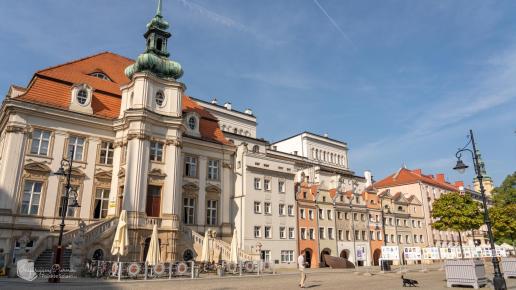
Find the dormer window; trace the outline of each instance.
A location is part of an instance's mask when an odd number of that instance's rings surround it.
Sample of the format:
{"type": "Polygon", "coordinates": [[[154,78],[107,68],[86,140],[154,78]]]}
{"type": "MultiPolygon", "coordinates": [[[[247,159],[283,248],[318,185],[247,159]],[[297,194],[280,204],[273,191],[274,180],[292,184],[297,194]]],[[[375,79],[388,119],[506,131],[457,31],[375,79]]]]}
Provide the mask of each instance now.
{"type": "Polygon", "coordinates": [[[93,95],[93,88],[92,88],[86,84],[77,84],[72,86],[70,106],[69,107],[70,110],[83,113],[92,114],[93,112],[91,104],[93,95]]]}
{"type": "Polygon", "coordinates": [[[195,130],[197,121],[195,117],[193,116],[191,116],[188,120],[188,126],[191,130],[195,130]]]}
{"type": "Polygon", "coordinates": [[[95,77],[108,81],[111,81],[111,79],[105,74],[101,72],[95,72],[89,75],[95,77]]]}
{"type": "Polygon", "coordinates": [[[164,92],[159,91],[156,93],[155,100],[156,104],[160,107],[162,107],[163,106],[165,101],[165,97],[163,93],[164,92]]]}

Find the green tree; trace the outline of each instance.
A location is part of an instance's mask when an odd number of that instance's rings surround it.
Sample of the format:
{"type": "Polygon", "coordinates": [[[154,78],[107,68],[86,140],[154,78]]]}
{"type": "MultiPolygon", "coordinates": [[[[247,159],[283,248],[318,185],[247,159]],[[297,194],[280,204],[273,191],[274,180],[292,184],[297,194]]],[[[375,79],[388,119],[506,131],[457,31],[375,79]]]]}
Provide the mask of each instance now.
{"type": "Polygon", "coordinates": [[[507,176],[500,186],[493,189],[493,197],[495,205],[516,204],[516,170],[515,172],[507,176]]]}
{"type": "Polygon", "coordinates": [[[483,219],[480,210],[480,205],[468,195],[462,195],[457,192],[451,192],[440,196],[441,197],[433,202],[432,211],[432,217],[437,219],[432,225],[433,228],[442,231],[456,231],[459,235],[459,240],[462,256],[464,257],[462,242],[461,232],[477,229],[483,224],[483,219]]]}
{"type": "Polygon", "coordinates": [[[516,237],[516,202],[511,204],[496,204],[489,209],[489,214],[492,225],[493,234],[496,241],[499,244],[510,241],[514,248],[514,240],[516,237]]]}

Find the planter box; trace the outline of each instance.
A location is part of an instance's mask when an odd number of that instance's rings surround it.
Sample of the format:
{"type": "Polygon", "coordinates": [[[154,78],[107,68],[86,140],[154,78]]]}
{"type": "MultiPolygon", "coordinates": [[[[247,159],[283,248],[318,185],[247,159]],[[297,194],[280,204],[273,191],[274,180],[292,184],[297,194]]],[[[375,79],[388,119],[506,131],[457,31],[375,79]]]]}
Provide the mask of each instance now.
{"type": "Polygon", "coordinates": [[[502,268],[502,270],[506,279],[507,279],[510,277],[516,277],[516,258],[512,257],[507,257],[509,258],[503,258],[501,262],[502,268]]]}
{"type": "Polygon", "coordinates": [[[447,287],[451,287],[457,285],[465,285],[472,286],[477,289],[486,285],[487,283],[487,279],[485,271],[484,262],[479,259],[466,259],[462,260],[445,260],[445,270],[447,283],[447,287]]]}

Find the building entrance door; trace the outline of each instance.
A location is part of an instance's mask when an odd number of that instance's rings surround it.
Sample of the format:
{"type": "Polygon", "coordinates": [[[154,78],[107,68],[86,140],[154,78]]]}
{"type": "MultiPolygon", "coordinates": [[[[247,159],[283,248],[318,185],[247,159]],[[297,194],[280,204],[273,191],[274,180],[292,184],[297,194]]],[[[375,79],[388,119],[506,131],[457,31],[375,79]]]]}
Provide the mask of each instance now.
{"type": "Polygon", "coordinates": [[[148,188],[147,195],[146,212],[147,216],[154,217],[159,217],[160,215],[160,209],[161,203],[160,205],[161,195],[161,188],[162,187],[149,185],[148,188]]]}

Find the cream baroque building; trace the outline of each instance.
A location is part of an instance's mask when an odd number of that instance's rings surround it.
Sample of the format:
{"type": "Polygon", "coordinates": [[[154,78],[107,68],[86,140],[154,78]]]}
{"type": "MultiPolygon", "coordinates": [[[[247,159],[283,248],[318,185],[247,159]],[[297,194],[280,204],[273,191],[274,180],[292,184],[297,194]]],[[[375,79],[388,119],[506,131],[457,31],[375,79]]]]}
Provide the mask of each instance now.
{"type": "MultiPolygon", "coordinates": [[[[0,118],[0,243],[9,265],[24,256],[32,257],[40,263],[50,263],[53,248],[56,244],[62,214],[67,215],[64,239],[66,262],[79,266],[87,259],[111,259],[110,248],[118,216],[122,210],[127,210],[130,243],[128,255],[121,260],[144,260],[153,226],[158,224],[162,261],[195,259],[200,253],[204,233],[209,230],[216,233],[213,245],[217,259],[229,259],[229,242],[235,230],[238,237],[241,259],[264,259],[285,266],[295,267],[295,258],[299,252],[295,184],[306,178],[326,191],[336,187],[339,180],[349,185],[353,179],[363,183],[363,178],[356,176],[348,167],[347,144],[327,137],[306,132],[272,144],[257,137],[256,118],[250,108],[242,112],[233,109],[230,103],[219,105],[216,100],[208,102],[185,95],[186,86],[178,80],[184,72],[178,63],[170,60],[168,23],[161,15],[161,1],[157,13],[147,25],[145,51],[134,60],[109,52],[105,52],[38,71],[26,87],[11,86],[1,107],[0,118]],[[70,201],[79,203],[81,207],[70,207],[63,211],[66,178],[54,174],[60,167],[63,159],[73,159],[71,179],[72,188],[70,201]]],[[[335,228],[330,235],[335,239],[335,228]]]]}

